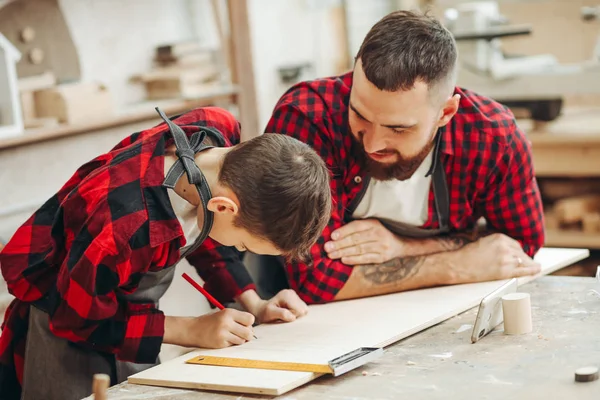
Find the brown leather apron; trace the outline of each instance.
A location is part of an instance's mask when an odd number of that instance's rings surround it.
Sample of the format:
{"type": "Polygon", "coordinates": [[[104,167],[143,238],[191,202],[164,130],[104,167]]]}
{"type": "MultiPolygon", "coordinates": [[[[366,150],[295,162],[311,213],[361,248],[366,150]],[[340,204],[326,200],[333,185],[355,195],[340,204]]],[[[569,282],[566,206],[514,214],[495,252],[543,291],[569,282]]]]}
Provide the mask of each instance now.
{"type": "MultiPolygon", "coordinates": [[[[116,360],[114,355],[101,353],[83,348],[56,336],[49,330],[49,315],[35,306],[30,306],[29,329],[28,328],[25,356],[22,399],[27,400],[47,399],[54,400],[81,399],[91,394],[93,375],[97,373],[104,373],[109,375],[113,383],[123,382],[128,376],[146,369],[157,364],[159,360],[152,364],[138,364],[116,360]]],[[[134,302],[157,303],[167,290],[174,276],[175,265],[159,271],[146,273],[141,279],[138,288],[134,293],[127,295],[118,295],[118,299],[134,302]]]]}

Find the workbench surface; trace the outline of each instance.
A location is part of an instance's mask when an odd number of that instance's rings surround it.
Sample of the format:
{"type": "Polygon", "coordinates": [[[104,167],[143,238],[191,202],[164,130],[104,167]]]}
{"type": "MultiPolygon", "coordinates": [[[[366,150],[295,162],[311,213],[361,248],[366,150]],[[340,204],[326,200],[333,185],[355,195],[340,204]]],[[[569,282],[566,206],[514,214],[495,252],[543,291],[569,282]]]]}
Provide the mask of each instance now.
{"type": "MultiPolygon", "coordinates": [[[[324,377],[277,398],[289,400],[394,399],[503,399],[597,399],[600,395],[600,380],[586,383],[574,382],[574,372],[577,368],[590,365],[600,366],[600,297],[585,295],[591,288],[600,291],[600,283],[594,278],[546,276],[523,286],[518,291],[531,293],[533,320],[533,333],[520,336],[503,335],[502,326],[475,344],[470,343],[471,329],[476,316],[476,308],[468,311],[386,348],[385,354],[378,360],[338,378],[324,377]]],[[[273,397],[195,391],[136,385],[124,383],[108,389],[108,400],[154,399],[175,400],[269,399],[273,397]]]]}

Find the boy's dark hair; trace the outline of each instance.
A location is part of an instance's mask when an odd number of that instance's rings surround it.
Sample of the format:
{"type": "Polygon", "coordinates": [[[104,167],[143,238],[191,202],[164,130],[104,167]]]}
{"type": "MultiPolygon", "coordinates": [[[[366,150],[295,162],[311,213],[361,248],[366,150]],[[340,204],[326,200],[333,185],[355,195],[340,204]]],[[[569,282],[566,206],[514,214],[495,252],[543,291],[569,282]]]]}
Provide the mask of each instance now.
{"type": "Polygon", "coordinates": [[[438,20],[433,17],[415,12],[403,10],[390,13],[375,24],[367,34],[356,56],[356,60],[361,60],[363,70],[367,79],[380,90],[387,91],[410,90],[417,80],[423,81],[430,89],[438,87],[442,90],[453,90],[455,70],[458,55],[455,41],[452,35],[438,20]]]}
{"type": "Polygon", "coordinates": [[[236,194],[240,202],[240,209],[235,225],[244,229],[255,235],[272,243],[287,257],[305,260],[311,247],[315,244],[330,218],[332,201],[329,172],[324,161],[311,147],[295,139],[285,135],[266,133],[236,146],[226,154],[220,173],[219,180],[236,194]]]}

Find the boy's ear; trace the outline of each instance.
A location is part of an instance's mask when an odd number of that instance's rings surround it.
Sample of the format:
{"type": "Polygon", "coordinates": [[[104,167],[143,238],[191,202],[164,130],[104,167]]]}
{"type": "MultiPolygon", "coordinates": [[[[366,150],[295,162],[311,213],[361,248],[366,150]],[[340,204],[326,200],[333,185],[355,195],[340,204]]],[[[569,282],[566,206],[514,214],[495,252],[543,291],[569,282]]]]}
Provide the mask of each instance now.
{"type": "Polygon", "coordinates": [[[238,214],[239,208],[236,202],[228,197],[218,196],[219,197],[214,197],[209,200],[207,206],[208,210],[217,213],[231,214],[232,217],[238,214]]]}

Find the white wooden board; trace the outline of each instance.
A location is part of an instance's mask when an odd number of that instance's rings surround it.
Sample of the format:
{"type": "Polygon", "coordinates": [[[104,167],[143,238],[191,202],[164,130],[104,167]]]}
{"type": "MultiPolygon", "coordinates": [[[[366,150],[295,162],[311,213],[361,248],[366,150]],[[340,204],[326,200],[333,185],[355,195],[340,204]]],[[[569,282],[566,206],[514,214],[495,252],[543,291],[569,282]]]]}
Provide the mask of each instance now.
{"type": "MultiPolygon", "coordinates": [[[[184,362],[199,354],[276,361],[322,363],[360,347],[384,347],[434,325],[478,305],[482,298],[507,281],[494,281],[481,283],[449,286],[419,290],[368,298],[310,306],[309,314],[293,323],[261,325],[255,329],[258,339],[239,346],[216,350],[196,350],[160,365],[129,377],[130,383],[182,388],[279,395],[298,387],[320,376],[312,373],[219,367],[189,364],[184,362]]],[[[534,257],[543,267],[541,275],[548,274],[587,257],[589,250],[544,248],[534,257]]],[[[536,277],[520,278],[519,285],[528,282],[536,277]]]]}

